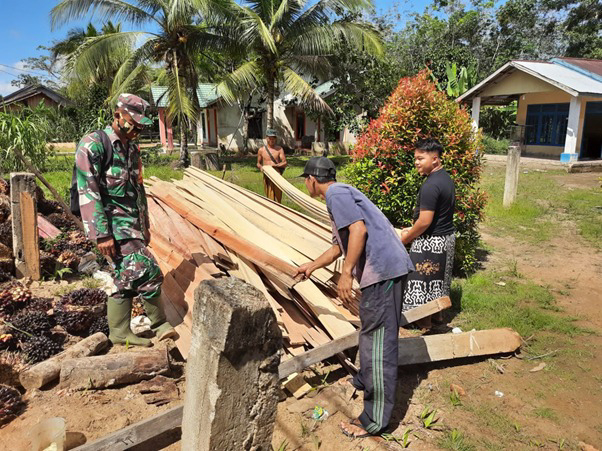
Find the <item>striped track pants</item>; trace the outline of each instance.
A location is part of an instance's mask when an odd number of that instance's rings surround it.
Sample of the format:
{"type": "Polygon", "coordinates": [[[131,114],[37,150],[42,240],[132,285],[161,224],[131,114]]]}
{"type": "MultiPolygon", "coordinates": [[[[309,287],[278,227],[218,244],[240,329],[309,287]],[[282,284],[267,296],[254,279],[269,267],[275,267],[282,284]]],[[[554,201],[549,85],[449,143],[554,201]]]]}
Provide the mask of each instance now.
{"type": "Polygon", "coordinates": [[[364,288],[362,292],[360,307],[361,328],[359,342],[360,370],[353,380],[353,385],[359,390],[364,390],[364,409],[359,418],[366,431],[372,434],[378,434],[388,426],[394,407],[397,381],[398,361],[398,337],[404,285],[406,276],[377,283],[364,288]]]}

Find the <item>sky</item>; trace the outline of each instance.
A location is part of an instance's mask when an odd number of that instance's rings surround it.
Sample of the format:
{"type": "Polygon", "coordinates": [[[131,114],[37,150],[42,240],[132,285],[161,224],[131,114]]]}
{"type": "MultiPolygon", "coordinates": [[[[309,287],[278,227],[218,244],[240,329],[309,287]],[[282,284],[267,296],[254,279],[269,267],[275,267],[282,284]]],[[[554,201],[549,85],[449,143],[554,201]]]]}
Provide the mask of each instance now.
{"type": "MultiPolygon", "coordinates": [[[[18,89],[9,83],[21,73],[30,73],[35,76],[37,74],[23,67],[22,59],[39,56],[41,52],[36,48],[41,45],[50,46],[52,41],[63,39],[70,28],[86,26],[88,20],[72,22],[51,32],[50,21],[50,11],[60,0],[1,0],[2,21],[3,25],[0,29],[0,95],[6,95],[18,89]]],[[[412,12],[422,12],[430,2],[426,0],[406,0],[402,2],[395,0],[374,0],[377,13],[383,13],[395,6],[406,15],[412,12]]],[[[91,20],[99,29],[102,24],[97,20],[91,20]]],[[[124,30],[130,27],[124,26],[124,30]]]]}

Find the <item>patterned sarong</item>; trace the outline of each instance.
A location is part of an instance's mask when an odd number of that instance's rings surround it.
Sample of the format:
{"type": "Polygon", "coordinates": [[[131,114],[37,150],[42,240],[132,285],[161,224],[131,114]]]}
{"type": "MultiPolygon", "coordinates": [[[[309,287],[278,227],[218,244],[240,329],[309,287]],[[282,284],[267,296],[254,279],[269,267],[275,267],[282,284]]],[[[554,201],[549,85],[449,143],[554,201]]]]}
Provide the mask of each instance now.
{"type": "Polygon", "coordinates": [[[455,233],[444,236],[432,236],[424,235],[417,238],[412,242],[409,255],[415,267],[415,271],[408,274],[406,288],[404,291],[403,312],[424,304],[440,297],[449,296],[451,284],[455,245],[455,233]]]}

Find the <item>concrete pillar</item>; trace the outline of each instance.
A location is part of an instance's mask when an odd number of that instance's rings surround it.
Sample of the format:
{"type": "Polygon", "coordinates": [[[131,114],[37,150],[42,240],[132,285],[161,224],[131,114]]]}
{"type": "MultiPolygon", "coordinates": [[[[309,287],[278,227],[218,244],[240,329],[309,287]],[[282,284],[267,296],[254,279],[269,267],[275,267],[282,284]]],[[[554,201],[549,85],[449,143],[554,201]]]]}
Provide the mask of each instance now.
{"type": "Polygon", "coordinates": [[[159,126],[160,136],[161,146],[165,149],[167,145],[166,130],[166,123],[165,125],[166,118],[165,109],[163,108],[159,108],[159,126]]]}
{"type": "Polygon", "coordinates": [[[475,97],[474,99],[473,97],[472,108],[472,124],[473,130],[474,132],[478,131],[479,125],[480,108],[481,104],[481,97],[475,97]]]}
{"type": "Polygon", "coordinates": [[[515,201],[517,193],[518,183],[520,168],[520,158],[521,150],[520,146],[510,146],[508,150],[505,183],[503,201],[503,207],[509,207],[515,201]]]}
{"type": "Polygon", "coordinates": [[[204,115],[200,112],[197,122],[197,143],[196,141],[197,146],[202,146],[204,139],[203,131],[203,127],[204,115]]]}
{"type": "Polygon", "coordinates": [[[565,143],[564,152],[561,154],[560,161],[567,163],[577,161],[578,157],[577,148],[577,142],[579,130],[579,123],[582,101],[580,97],[571,97],[565,143]]]}
{"type": "Polygon", "coordinates": [[[282,336],[277,326],[275,316],[266,299],[257,289],[236,278],[223,278],[202,282],[195,292],[191,345],[186,368],[187,380],[182,426],[182,449],[199,451],[220,450],[270,450],[278,399],[278,369],[282,336]]]}
{"type": "Polygon", "coordinates": [[[10,174],[10,191],[13,245],[13,253],[15,260],[16,277],[20,278],[30,277],[34,280],[40,280],[39,243],[37,223],[37,211],[35,199],[35,175],[31,173],[21,172],[10,174]]]}

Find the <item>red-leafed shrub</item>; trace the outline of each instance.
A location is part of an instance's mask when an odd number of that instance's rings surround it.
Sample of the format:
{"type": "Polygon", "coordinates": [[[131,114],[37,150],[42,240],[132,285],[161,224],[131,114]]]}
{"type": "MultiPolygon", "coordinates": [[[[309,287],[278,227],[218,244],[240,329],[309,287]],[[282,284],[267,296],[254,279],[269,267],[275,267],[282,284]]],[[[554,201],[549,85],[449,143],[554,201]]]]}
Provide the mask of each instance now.
{"type": "Polygon", "coordinates": [[[456,209],[454,220],[457,231],[455,270],[465,273],[474,270],[476,263],[475,254],[479,239],[478,222],[482,219],[485,197],[478,187],[481,171],[481,135],[473,135],[470,116],[466,110],[437,89],[431,81],[427,70],[413,77],[403,78],[383,107],[380,116],[371,122],[359,139],[352,153],[354,161],[348,167],[346,174],[350,182],[368,196],[396,226],[411,226],[418,191],[424,179],[414,168],[414,144],[418,139],[430,137],[440,141],[444,148],[443,165],[455,182],[456,194],[456,209]]]}

